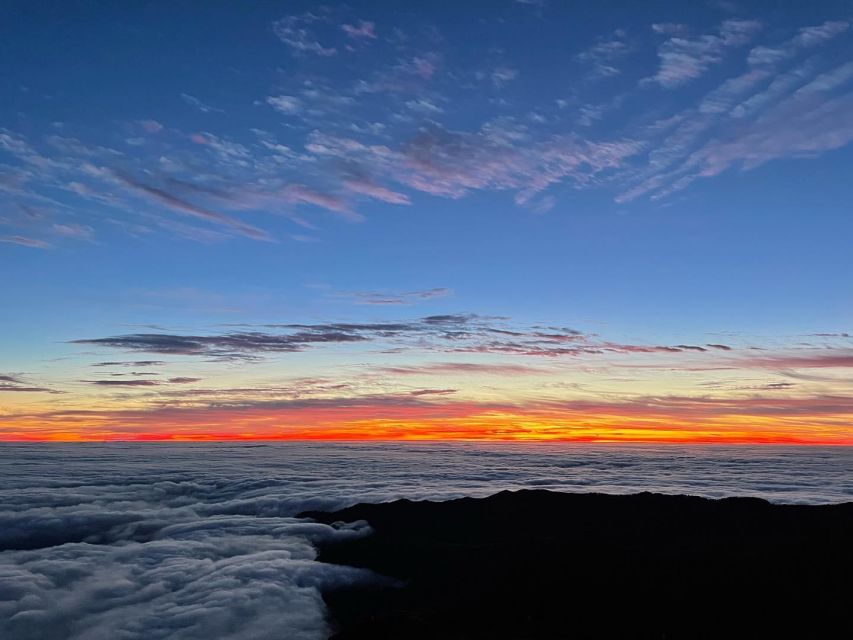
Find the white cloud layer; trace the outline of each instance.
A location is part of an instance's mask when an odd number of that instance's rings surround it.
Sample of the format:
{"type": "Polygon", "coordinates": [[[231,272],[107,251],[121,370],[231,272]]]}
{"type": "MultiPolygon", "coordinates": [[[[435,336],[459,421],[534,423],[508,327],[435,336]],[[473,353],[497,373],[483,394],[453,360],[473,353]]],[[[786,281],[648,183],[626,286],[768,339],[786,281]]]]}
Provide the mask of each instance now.
{"type": "Polygon", "coordinates": [[[499,490],[536,487],[555,490],[629,493],[643,490],[708,496],[753,495],[783,502],[822,503],[851,500],[853,488],[849,474],[853,453],[845,448],[751,447],[609,447],[552,445],[398,445],[222,444],[202,445],[7,445],[0,456],[0,506],[0,636],[5,640],[83,640],[310,639],[326,637],[328,630],[320,593],[323,588],[378,578],[359,570],[316,563],[313,541],[363,535],[369,530],[364,522],[332,527],[293,517],[303,510],[338,508],[361,501],[489,495],[499,490]]]}

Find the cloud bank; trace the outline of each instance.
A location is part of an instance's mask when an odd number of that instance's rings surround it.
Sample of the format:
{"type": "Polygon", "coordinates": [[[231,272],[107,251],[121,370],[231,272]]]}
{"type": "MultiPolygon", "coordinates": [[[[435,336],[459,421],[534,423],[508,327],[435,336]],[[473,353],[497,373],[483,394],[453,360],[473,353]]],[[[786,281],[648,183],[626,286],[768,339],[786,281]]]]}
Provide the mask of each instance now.
{"type": "MultiPolygon", "coordinates": [[[[218,497],[209,477],[192,481],[155,464],[152,480],[138,477],[99,482],[92,467],[87,474],[52,475],[50,479],[32,484],[17,476],[19,496],[4,495],[0,519],[0,635],[9,639],[81,640],[95,638],[177,638],[188,640],[216,637],[240,640],[287,637],[307,640],[325,637],[327,629],[320,589],[378,579],[363,570],[318,564],[312,542],[363,535],[368,531],[364,522],[331,527],[273,513],[259,502],[257,508],[237,507],[236,495],[250,496],[252,492],[235,480],[218,497]],[[224,499],[230,491],[236,500],[224,499]]],[[[281,512],[293,512],[283,503],[281,512]]]]}

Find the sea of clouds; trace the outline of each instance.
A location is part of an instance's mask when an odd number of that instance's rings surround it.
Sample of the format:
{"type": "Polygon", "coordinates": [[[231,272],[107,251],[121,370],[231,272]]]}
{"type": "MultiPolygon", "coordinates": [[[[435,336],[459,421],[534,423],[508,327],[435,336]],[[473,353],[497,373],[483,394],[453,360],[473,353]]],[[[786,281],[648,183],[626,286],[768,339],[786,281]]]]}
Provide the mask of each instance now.
{"type": "Polygon", "coordinates": [[[534,488],[569,491],[684,493],[709,497],[752,495],[778,502],[821,504],[853,500],[853,447],[693,447],[653,446],[406,444],[147,444],[3,445],[0,450],[0,634],[4,640],[196,640],[295,640],[325,638],[329,631],[320,591],[337,586],[382,580],[366,571],[316,562],[314,542],[370,534],[366,522],[325,525],[294,516],[308,509],[333,509],[363,501],[383,501],[401,497],[438,499],[487,495],[503,489],[534,488]]]}

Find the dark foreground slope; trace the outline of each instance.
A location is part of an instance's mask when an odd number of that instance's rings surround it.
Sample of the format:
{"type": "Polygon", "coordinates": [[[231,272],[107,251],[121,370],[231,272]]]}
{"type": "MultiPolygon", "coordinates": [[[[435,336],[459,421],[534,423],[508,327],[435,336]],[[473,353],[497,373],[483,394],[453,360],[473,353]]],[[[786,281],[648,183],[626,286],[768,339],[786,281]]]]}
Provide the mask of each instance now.
{"type": "Polygon", "coordinates": [[[572,638],[576,637],[661,638],[717,638],[748,637],[853,638],[853,503],[829,506],[784,506],[747,498],[717,500],[643,493],[629,496],[522,491],[503,492],[487,498],[432,502],[399,501],[382,504],[363,504],[332,513],[303,514],[324,522],[367,520],[375,531],[367,538],[322,546],[321,561],[364,567],[401,580],[402,586],[347,589],[324,594],[340,639],[572,638]]]}

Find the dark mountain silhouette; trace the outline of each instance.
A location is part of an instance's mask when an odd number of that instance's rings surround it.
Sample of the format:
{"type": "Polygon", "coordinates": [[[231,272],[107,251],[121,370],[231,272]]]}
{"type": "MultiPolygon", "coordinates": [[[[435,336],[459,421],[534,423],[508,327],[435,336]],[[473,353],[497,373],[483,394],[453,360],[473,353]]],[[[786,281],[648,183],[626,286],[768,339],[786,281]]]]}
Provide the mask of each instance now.
{"type": "Polygon", "coordinates": [[[361,504],[331,513],[313,512],[302,514],[323,522],[367,520],[375,532],[365,538],[320,546],[322,561],[368,568],[399,580],[399,585],[347,588],[325,593],[338,640],[387,639],[700,638],[750,637],[853,638],[853,503],[823,506],[776,505],[756,498],[709,499],[644,493],[631,496],[524,491],[502,492],[487,498],[429,502],[398,501],[381,504],[361,504]]]}

